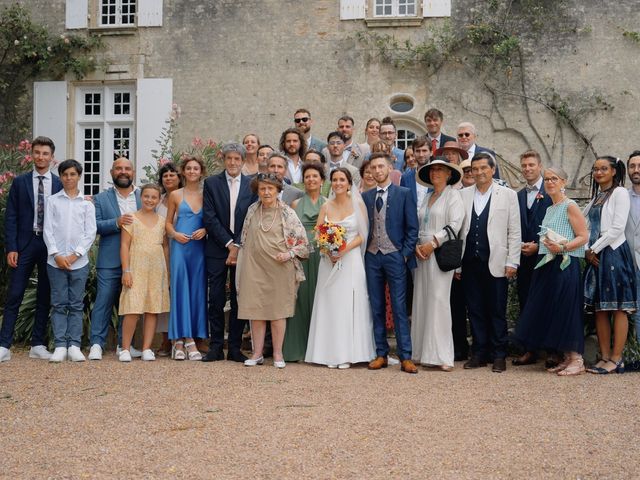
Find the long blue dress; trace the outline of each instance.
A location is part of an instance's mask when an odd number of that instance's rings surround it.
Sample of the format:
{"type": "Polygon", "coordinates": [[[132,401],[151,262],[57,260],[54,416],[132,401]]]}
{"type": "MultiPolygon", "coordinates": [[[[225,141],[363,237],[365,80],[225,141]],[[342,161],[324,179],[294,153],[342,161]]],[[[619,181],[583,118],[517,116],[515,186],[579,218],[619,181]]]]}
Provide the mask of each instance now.
{"type": "MultiPolygon", "coordinates": [[[[171,300],[169,330],[169,339],[192,338],[208,338],[206,302],[207,284],[205,254],[205,239],[200,240],[192,240],[184,244],[171,239],[170,250],[170,268],[171,272],[170,287],[171,300]]],[[[189,205],[183,198],[179,206],[175,226],[176,231],[190,236],[194,231],[203,227],[203,212],[194,213],[189,205]]]]}

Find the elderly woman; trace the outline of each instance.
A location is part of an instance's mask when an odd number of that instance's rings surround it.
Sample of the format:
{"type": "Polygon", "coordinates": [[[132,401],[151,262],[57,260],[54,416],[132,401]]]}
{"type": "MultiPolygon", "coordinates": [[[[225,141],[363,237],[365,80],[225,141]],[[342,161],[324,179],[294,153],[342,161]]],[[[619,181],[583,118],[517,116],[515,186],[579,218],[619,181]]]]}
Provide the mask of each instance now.
{"type": "Polygon", "coordinates": [[[244,362],[245,366],[253,366],[264,363],[263,351],[266,328],[266,322],[270,322],[272,335],[274,366],[281,369],[286,366],[282,351],[287,318],[294,316],[296,297],[299,283],[305,279],[303,268],[300,259],[309,257],[309,244],[305,229],[294,210],[278,199],[278,195],[282,191],[283,185],[276,175],[271,173],[265,174],[260,173],[252,181],[252,190],[258,194],[259,200],[249,207],[243,226],[236,278],[238,297],[238,317],[251,320],[253,355],[244,362]]]}
{"type": "Polygon", "coordinates": [[[374,177],[370,167],[370,160],[366,159],[362,164],[360,168],[361,181],[359,189],[361,194],[362,193],[377,186],[377,183],[374,177]]]}
{"type": "Polygon", "coordinates": [[[449,299],[454,271],[443,272],[439,267],[433,252],[450,238],[446,227],[450,227],[454,234],[458,235],[464,220],[464,206],[459,192],[451,187],[460,181],[461,173],[458,166],[442,160],[436,159],[420,168],[417,173],[417,182],[432,189],[428,192],[418,214],[420,223],[419,240],[415,252],[419,263],[414,275],[414,287],[411,332],[413,359],[426,366],[439,368],[444,371],[451,371],[454,364],[454,350],[450,304],[449,299]]]}
{"type": "MultiPolygon", "coordinates": [[[[285,361],[302,361],[305,357],[318,274],[320,259],[320,252],[316,250],[309,254],[309,258],[303,262],[305,281],[301,283],[296,301],[295,315],[287,321],[287,327],[284,342],[283,350],[285,361]]],[[[305,163],[302,169],[305,194],[300,198],[293,201],[292,207],[304,226],[310,243],[315,237],[315,228],[320,210],[326,199],[320,192],[325,179],[325,168],[320,162],[307,163],[309,150],[305,156],[305,163]]]]}
{"type": "Polygon", "coordinates": [[[551,197],[553,203],[547,210],[543,220],[538,262],[533,274],[528,300],[516,327],[515,339],[526,347],[527,351],[535,351],[541,349],[565,352],[563,362],[547,371],[563,376],[579,375],[585,371],[582,355],[584,348],[583,315],[582,306],[583,302],[580,263],[579,259],[584,256],[584,246],[588,239],[586,222],[577,204],[565,196],[564,189],[568,178],[566,172],[558,167],[547,167],[544,172],[545,191],[551,197]],[[549,229],[564,238],[556,237],[554,242],[551,238],[553,234],[545,234],[549,229]]]}
{"type": "Polygon", "coordinates": [[[589,223],[589,246],[584,256],[589,263],[584,273],[585,287],[585,306],[595,312],[596,328],[601,355],[601,359],[589,372],[599,374],[624,373],[625,368],[622,356],[628,333],[628,321],[627,314],[637,311],[637,298],[633,257],[625,236],[625,228],[630,208],[630,199],[628,191],[623,187],[626,173],[624,162],[611,156],[603,156],[596,159],[592,169],[592,199],[583,212],[589,223]],[[610,323],[613,319],[613,331],[610,323]],[[613,333],[613,349],[611,347],[613,333]]]}

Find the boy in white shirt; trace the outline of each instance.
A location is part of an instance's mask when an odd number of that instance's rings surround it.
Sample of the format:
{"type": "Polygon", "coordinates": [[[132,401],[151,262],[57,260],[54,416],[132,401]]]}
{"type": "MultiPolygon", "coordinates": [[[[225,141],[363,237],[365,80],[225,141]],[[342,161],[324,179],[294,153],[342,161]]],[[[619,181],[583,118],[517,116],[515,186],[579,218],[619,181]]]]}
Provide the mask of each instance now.
{"type": "Polygon", "coordinates": [[[83,169],[79,162],[72,159],[61,162],[58,171],[64,189],[47,199],[43,235],[48,253],[47,270],[51,285],[51,321],[54,335],[55,349],[49,362],[62,362],[68,358],[73,361],[84,361],[85,358],[80,349],[82,333],[84,299],[85,287],[89,269],[88,253],[96,236],[95,210],[92,202],[85,200],[78,187],[83,169]]]}

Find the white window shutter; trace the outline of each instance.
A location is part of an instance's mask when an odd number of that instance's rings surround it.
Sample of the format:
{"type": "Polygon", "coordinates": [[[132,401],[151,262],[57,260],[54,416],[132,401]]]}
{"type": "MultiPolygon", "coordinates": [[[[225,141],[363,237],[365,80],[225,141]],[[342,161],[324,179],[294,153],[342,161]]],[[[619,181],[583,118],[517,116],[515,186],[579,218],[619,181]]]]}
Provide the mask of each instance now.
{"type": "Polygon", "coordinates": [[[55,158],[59,161],[65,160],[67,156],[66,148],[67,144],[67,83],[64,81],[51,81],[49,82],[34,82],[33,109],[33,136],[46,136],[50,138],[54,141],[56,147],[55,154],[55,158]]]}
{"type": "Polygon", "coordinates": [[[163,0],[139,0],[137,26],[142,27],[155,27],[162,26],[163,22],[163,0]]]}
{"type": "Polygon", "coordinates": [[[344,20],[365,19],[366,0],[340,0],[340,20],[344,20]]]}
{"type": "Polygon", "coordinates": [[[155,161],[152,156],[151,151],[159,148],[157,141],[159,140],[163,129],[172,112],[172,79],[139,79],[137,83],[136,120],[136,136],[137,140],[136,149],[136,178],[140,181],[145,178],[144,165],[154,165],[155,161]]]}
{"type": "Polygon", "coordinates": [[[423,0],[423,17],[451,17],[451,0],[423,0]]]}
{"type": "Polygon", "coordinates": [[[88,28],[88,0],[66,0],[65,13],[65,18],[66,20],[65,25],[66,29],[81,29],[88,28]]]}

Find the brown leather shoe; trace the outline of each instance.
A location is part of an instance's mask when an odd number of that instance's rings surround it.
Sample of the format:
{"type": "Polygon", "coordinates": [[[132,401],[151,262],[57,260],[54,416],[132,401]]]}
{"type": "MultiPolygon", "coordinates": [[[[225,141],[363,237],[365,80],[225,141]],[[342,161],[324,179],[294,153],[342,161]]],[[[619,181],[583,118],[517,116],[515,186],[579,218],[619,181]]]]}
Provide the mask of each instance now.
{"type": "Polygon", "coordinates": [[[418,370],[416,366],[412,361],[407,359],[408,360],[403,360],[401,363],[401,371],[403,371],[412,374],[417,374],[418,370]]]}
{"type": "Polygon", "coordinates": [[[377,356],[374,360],[369,363],[368,368],[368,369],[372,370],[376,370],[380,369],[385,368],[388,366],[388,361],[387,357],[377,356]]]}

